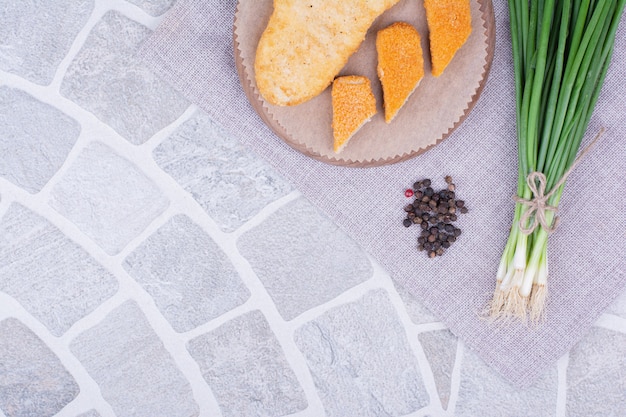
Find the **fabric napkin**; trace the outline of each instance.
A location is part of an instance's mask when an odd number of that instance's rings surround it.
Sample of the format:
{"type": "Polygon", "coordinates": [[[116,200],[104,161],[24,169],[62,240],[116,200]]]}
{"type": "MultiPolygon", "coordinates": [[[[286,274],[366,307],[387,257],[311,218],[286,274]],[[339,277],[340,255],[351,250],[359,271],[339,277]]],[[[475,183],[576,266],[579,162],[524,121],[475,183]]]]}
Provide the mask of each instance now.
{"type": "Polygon", "coordinates": [[[262,156],[377,260],[397,282],[416,297],[452,330],[454,334],[508,380],[521,387],[530,385],[581,339],[602,312],[626,287],[626,139],[626,19],[622,19],[617,37],[613,61],[588,132],[587,142],[604,126],[606,133],[569,178],[561,204],[561,225],[549,242],[550,277],[546,321],[536,328],[517,323],[497,327],[480,317],[493,292],[496,271],[512,220],[517,169],[514,90],[508,15],[505,1],[494,1],[497,41],[491,73],[480,100],[466,121],[445,141],[422,155],[405,162],[376,168],[351,168],[332,166],[306,157],[287,146],[257,116],[244,95],[234,64],[233,21],[237,2],[233,0],[179,0],[143,46],[140,55],[150,68],[204,110],[231,135],[262,156]],[[417,179],[431,178],[435,188],[444,188],[444,175],[452,175],[456,184],[458,198],[465,200],[471,212],[459,218],[458,225],[464,231],[458,242],[442,257],[431,259],[416,251],[418,228],[403,228],[403,206],[410,202],[403,194],[417,179]]]}

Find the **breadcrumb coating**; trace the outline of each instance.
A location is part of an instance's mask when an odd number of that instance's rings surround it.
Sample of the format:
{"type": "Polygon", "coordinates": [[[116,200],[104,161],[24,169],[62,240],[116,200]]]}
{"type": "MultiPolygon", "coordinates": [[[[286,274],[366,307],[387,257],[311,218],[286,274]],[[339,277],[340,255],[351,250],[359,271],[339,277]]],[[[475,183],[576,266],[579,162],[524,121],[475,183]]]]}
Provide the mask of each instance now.
{"type": "Polygon", "coordinates": [[[424,3],[430,35],[429,34],[432,66],[432,74],[437,77],[442,74],[456,53],[463,45],[467,40],[472,30],[471,19],[470,0],[425,0],[424,3]]]}
{"type": "Polygon", "coordinates": [[[337,154],[345,147],[352,136],[367,122],[376,114],[376,99],[372,92],[370,80],[367,77],[351,75],[338,77],[334,81],[332,87],[332,97],[333,119],[332,125],[334,140],[334,150],[337,154]]]}
{"type": "Polygon", "coordinates": [[[420,36],[416,29],[410,24],[403,22],[397,22],[377,32],[376,46],[378,57],[378,63],[377,72],[382,84],[384,101],[385,121],[390,123],[418,85],[424,75],[424,62],[420,36]]]}

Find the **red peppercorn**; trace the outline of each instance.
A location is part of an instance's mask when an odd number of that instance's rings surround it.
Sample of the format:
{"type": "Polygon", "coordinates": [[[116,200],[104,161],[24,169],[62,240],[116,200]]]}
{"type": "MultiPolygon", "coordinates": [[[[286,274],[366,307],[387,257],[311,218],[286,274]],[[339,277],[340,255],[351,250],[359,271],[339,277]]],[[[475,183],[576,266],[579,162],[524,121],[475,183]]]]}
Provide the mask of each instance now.
{"type": "Polygon", "coordinates": [[[408,188],[405,192],[405,196],[408,198],[412,197],[414,194],[413,190],[409,189],[408,188]]]}

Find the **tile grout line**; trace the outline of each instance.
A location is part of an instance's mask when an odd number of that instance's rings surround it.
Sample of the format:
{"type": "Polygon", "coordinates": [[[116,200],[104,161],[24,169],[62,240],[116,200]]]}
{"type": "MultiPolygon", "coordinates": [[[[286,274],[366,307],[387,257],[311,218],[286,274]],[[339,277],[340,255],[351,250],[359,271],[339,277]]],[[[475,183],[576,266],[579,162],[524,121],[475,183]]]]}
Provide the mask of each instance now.
{"type": "Polygon", "coordinates": [[[136,236],[128,242],[121,251],[114,255],[109,255],[113,264],[124,266],[124,261],[148,239],[175,216],[183,214],[178,207],[170,203],[166,209],[154,219],[136,236]]]}
{"type": "Polygon", "coordinates": [[[130,295],[123,294],[120,285],[117,290],[118,291],[109,298],[105,300],[92,311],[73,324],[59,339],[68,346],[70,346],[73,340],[86,331],[96,326],[100,323],[113,311],[119,307],[125,302],[131,299],[130,295]]]}
{"type": "MultiPolygon", "coordinates": [[[[2,219],[8,210],[11,205],[14,201],[14,199],[11,195],[7,195],[7,194],[3,192],[0,196],[0,220],[2,219]]],[[[2,187],[2,183],[3,179],[1,177],[0,179],[0,188],[2,187]]]]}
{"type": "Polygon", "coordinates": [[[154,150],[160,145],[182,125],[198,113],[203,112],[195,104],[191,104],[178,118],[168,125],[158,131],[142,144],[140,145],[136,145],[138,148],[143,149],[146,154],[153,155],[154,150]]]}
{"type": "Polygon", "coordinates": [[[558,384],[555,417],[566,417],[567,413],[567,371],[569,360],[569,352],[560,358],[557,363],[558,379],[558,384]]]}
{"type": "Polygon", "coordinates": [[[443,330],[447,330],[449,328],[442,322],[437,321],[429,323],[414,324],[411,326],[413,329],[417,334],[430,332],[435,331],[443,330]]]}
{"type": "Polygon", "coordinates": [[[303,197],[299,190],[294,190],[289,193],[268,204],[251,218],[235,230],[229,233],[233,240],[238,241],[240,237],[261,224],[279,210],[290,203],[303,197]]]}
{"type": "Polygon", "coordinates": [[[242,316],[255,310],[259,310],[258,300],[257,302],[252,294],[245,302],[218,316],[185,332],[179,333],[180,338],[187,343],[196,338],[202,336],[215,330],[234,319],[242,316]]]}
{"type": "Polygon", "coordinates": [[[446,410],[448,415],[453,416],[456,410],[456,407],[459,396],[461,380],[461,372],[464,359],[465,346],[463,342],[457,339],[457,347],[454,366],[452,370],[450,388],[450,396],[446,410]]]}
{"type": "Polygon", "coordinates": [[[48,181],[37,194],[33,195],[34,200],[39,200],[41,207],[50,207],[48,203],[53,189],[60,182],[67,172],[82,153],[85,148],[92,142],[83,131],[81,127],[81,131],[77,139],[62,165],[59,168],[56,172],[48,181]]]}
{"type": "Polygon", "coordinates": [[[374,274],[369,279],[358,284],[344,291],[335,297],[310,309],[305,311],[289,321],[285,325],[292,333],[306,324],[320,317],[329,311],[344,305],[356,302],[367,294],[372,291],[384,289],[376,279],[374,274]]]}

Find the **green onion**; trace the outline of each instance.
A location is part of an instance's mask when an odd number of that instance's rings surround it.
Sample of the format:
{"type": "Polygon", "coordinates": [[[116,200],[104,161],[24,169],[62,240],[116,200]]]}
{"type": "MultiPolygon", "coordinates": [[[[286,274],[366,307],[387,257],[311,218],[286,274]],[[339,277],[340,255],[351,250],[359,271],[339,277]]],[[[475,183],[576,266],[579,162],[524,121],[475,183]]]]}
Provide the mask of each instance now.
{"type": "Polygon", "coordinates": [[[518,318],[538,321],[543,317],[548,275],[547,243],[549,235],[556,225],[555,211],[558,206],[567,176],[575,166],[583,140],[611,60],[616,33],[626,0],[508,0],[515,76],[518,159],[518,186],[516,203],[512,227],[498,267],[495,293],[489,308],[489,316],[494,319],[518,318]],[[529,211],[538,197],[530,186],[540,187],[538,173],[545,176],[545,195],[551,196],[546,200],[545,223],[534,228],[534,222],[540,220],[539,211],[529,211]]]}

